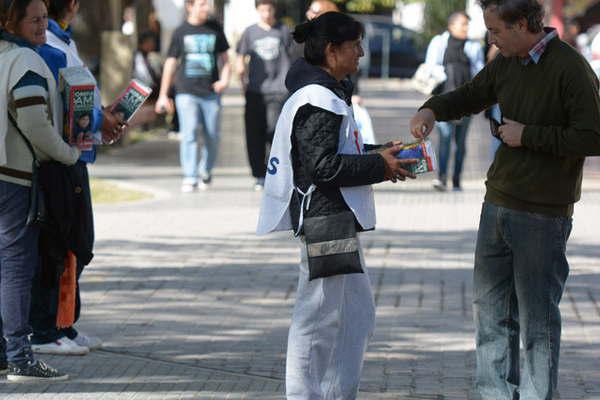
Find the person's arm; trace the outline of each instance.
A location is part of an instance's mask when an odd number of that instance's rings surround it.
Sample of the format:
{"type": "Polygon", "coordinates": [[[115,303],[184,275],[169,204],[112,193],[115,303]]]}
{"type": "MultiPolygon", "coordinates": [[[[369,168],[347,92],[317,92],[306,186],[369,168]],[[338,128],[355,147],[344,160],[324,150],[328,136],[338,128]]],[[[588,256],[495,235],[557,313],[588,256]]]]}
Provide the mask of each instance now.
{"type": "Polygon", "coordinates": [[[243,89],[245,89],[247,85],[247,75],[246,62],[247,64],[246,56],[242,54],[238,54],[236,61],[236,70],[237,74],[243,89]]]}
{"type": "Polygon", "coordinates": [[[167,55],[167,58],[164,64],[158,99],[155,104],[155,112],[161,114],[165,112],[172,113],[174,109],[173,105],[168,96],[168,93],[173,81],[177,67],[179,57],[181,57],[183,50],[182,38],[179,30],[176,30],[173,35],[167,55]]]}
{"type": "Polygon", "coordinates": [[[522,130],[521,145],[532,150],[562,156],[600,156],[600,101],[598,93],[599,87],[598,79],[594,76],[587,66],[581,64],[581,69],[570,68],[567,76],[565,76],[561,96],[569,121],[568,126],[546,126],[524,125],[518,124],[516,128],[522,130]]]}
{"type": "Polygon", "coordinates": [[[494,83],[497,71],[498,58],[491,63],[487,65],[469,82],[450,92],[432,97],[419,109],[431,109],[434,113],[437,121],[442,121],[457,120],[463,117],[478,113],[498,102],[497,101],[494,89],[494,83]]]}
{"type": "Polygon", "coordinates": [[[236,50],[237,55],[236,60],[236,64],[235,69],[243,89],[245,90],[247,86],[248,79],[247,72],[248,74],[247,65],[249,56],[248,29],[246,29],[243,33],[237,45],[236,50]]]}
{"type": "Polygon", "coordinates": [[[52,159],[67,165],[73,165],[81,155],[79,149],[69,146],[58,133],[50,119],[52,114],[49,109],[48,102],[48,83],[45,78],[29,70],[11,90],[12,101],[16,112],[15,119],[18,127],[31,143],[36,150],[52,159]]]}
{"type": "Polygon", "coordinates": [[[170,57],[166,59],[163,70],[160,89],[159,96],[155,105],[155,112],[160,114],[166,111],[170,113],[174,111],[171,103],[168,97],[168,91],[171,86],[176,71],[177,65],[177,59],[173,57],[170,57]]]}
{"type": "Polygon", "coordinates": [[[220,72],[220,76],[219,80],[213,83],[213,89],[217,94],[223,93],[228,86],[230,81],[231,75],[231,66],[227,52],[223,52],[219,54],[219,63],[221,66],[220,72]]]}
{"type": "Polygon", "coordinates": [[[216,46],[215,48],[218,55],[219,75],[219,79],[213,83],[213,90],[219,94],[223,92],[229,86],[231,75],[231,64],[227,52],[230,47],[226,37],[221,27],[219,25],[216,41],[216,46]]]}
{"type": "Polygon", "coordinates": [[[298,160],[306,175],[310,177],[313,183],[318,186],[329,187],[345,187],[367,185],[390,180],[403,179],[411,174],[402,169],[402,165],[415,161],[413,160],[405,161],[396,159],[393,155],[401,149],[393,147],[381,153],[356,155],[338,154],[340,128],[343,117],[326,110],[307,104],[299,109],[294,119],[293,133],[297,147],[298,160]]]}

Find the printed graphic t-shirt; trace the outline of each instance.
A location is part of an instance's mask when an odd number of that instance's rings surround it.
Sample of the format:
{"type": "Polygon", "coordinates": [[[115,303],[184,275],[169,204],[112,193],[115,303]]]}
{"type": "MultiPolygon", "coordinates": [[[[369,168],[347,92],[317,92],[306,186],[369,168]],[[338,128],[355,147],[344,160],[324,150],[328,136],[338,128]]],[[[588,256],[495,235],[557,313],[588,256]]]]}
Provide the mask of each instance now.
{"type": "Polygon", "coordinates": [[[249,55],[250,59],[248,73],[248,90],[254,92],[266,94],[279,93],[286,93],[285,81],[285,77],[290,67],[290,55],[291,35],[289,30],[284,24],[277,24],[269,30],[265,30],[256,24],[247,28],[240,40],[237,47],[237,53],[241,55],[249,55]]]}
{"type": "Polygon", "coordinates": [[[200,25],[192,25],[185,21],[174,33],[168,53],[168,57],[174,57],[180,62],[177,69],[175,85],[176,92],[200,96],[204,96],[213,93],[212,84],[219,79],[218,63],[218,56],[230,47],[220,25],[212,20],[200,25]]]}

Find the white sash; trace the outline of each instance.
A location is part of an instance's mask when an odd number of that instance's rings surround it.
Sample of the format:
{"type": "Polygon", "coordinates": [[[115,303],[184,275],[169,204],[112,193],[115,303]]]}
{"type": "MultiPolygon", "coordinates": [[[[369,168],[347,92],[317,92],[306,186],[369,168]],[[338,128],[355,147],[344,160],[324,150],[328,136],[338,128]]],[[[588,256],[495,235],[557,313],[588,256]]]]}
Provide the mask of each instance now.
{"type": "MultiPolygon", "coordinates": [[[[286,101],[277,123],[273,142],[269,159],[257,230],[257,235],[263,235],[271,232],[288,230],[292,229],[292,225],[289,207],[290,199],[295,189],[293,175],[293,169],[291,157],[291,138],[294,117],[301,106],[309,104],[343,116],[338,147],[338,154],[361,154],[363,147],[362,139],[354,120],[351,107],[338,97],[331,90],[319,85],[313,84],[304,87],[296,92],[286,101]]],[[[372,229],[375,225],[375,212],[373,191],[370,185],[351,187],[341,187],[340,190],[345,201],[354,214],[363,229],[372,229]]],[[[307,209],[310,205],[310,195],[314,189],[308,189],[302,203],[307,209]]],[[[301,226],[304,208],[302,206],[300,225],[301,226]]]]}

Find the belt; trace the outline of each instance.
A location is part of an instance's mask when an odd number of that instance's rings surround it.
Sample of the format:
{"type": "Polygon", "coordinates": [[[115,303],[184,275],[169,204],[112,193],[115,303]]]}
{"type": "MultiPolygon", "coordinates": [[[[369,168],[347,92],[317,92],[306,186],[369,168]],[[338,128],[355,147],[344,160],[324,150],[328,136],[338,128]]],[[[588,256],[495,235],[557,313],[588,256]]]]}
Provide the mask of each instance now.
{"type": "Polygon", "coordinates": [[[1,174],[15,178],[20,179],[32,181],[32,173],[13,169],[4,167],[0,167],[0,174],[1,174]]]}

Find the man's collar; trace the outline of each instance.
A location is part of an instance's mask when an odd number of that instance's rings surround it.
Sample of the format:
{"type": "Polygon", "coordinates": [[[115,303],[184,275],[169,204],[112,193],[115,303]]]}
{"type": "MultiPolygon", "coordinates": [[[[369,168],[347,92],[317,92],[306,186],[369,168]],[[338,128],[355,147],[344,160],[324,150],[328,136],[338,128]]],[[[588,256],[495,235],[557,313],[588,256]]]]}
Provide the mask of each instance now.
{"type": "Polygon", "coordinates": [[[547,27],[543,29],[546,34],[539,42],[534,45],[528,53],[530,56],[522,60],[523,65],[527,65],[531,62],[538,64],[542,56],[546,49],[549,42],[558,36],[558,31],[554,28],[547,27]]]}

